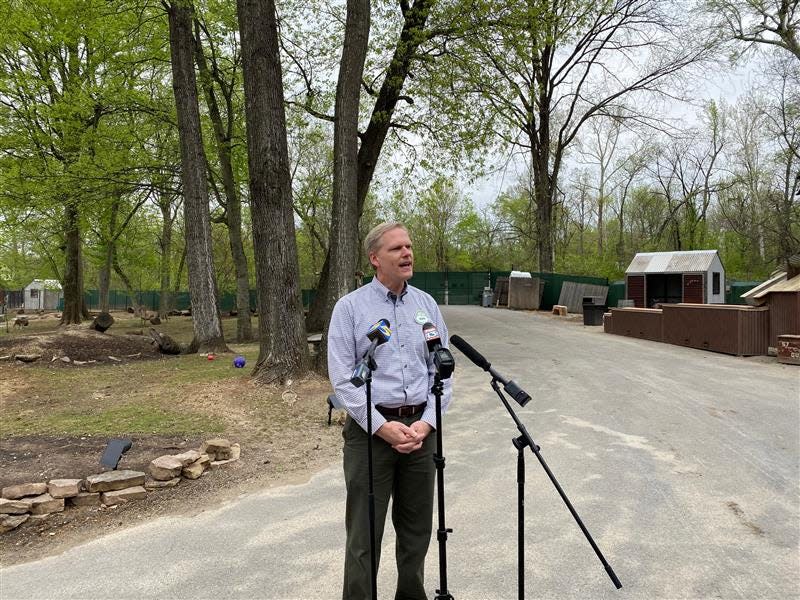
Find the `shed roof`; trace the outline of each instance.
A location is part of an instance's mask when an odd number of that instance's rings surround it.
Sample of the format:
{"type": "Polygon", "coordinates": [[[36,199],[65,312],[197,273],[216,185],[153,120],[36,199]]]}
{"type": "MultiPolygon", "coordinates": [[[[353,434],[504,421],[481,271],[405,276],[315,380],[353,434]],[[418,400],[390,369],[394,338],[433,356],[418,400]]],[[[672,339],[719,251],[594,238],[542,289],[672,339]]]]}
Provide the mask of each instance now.
{"type": "Polygon", "coordinates": [[[779,281],[755,294],[753,298],[760,298],[774,292],[800,292],[800,274],[790,279],[779,281]]]}
{"type": "Polygon", "coordinates": [[[776,272],[766,281],[762,282],[740,296],[743,299],[750,305],[757,306],[764,304],[767,301],[763,297],[768,290],[775,284],[786,280],[787,276],[787,272],[776,272]]]}
{"type": "Polygon", "coordinates": [[[54,279],[33,279],[30,284],[25,287],[25,289],[33,288],[34,289],[56,289],[60,290],[62,287],[59,281],[54,279]]]}
{"type": "Polygon", "coordinates": [[[634,273],[638,274],[645,273],[671,273],[704,272],[710,268],[714,259],[718,254],[718,250],[695,250],[689,251],[655,252],[637,253],[626,270],[628,274],[634,273]]]}

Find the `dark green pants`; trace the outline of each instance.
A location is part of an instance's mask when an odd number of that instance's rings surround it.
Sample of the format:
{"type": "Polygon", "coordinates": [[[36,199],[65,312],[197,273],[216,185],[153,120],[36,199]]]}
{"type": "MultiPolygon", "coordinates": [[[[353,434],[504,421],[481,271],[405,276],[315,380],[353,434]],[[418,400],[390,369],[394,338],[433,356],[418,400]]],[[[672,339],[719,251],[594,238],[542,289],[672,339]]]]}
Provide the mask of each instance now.
{"type": "MultiPolygon", "coordinates": [[[[396,558],[398,573],[396,600],[427,600],[424,588],[424,563],[431,537],[435,467],[433,461],[436,445],[436,431],[429,433],[420,449],[410,454],[400,454],[378,436],[373,436],[373,470],[374,480],[376,555],[379,563],[382,537],[390,496],[392,500],[392,520],[396,535],[396,558]]],[[[371,597],[370,550],[369,535],[367,433],[348,416],[343,430],[344,444],[344,473],[347,490],[347,500],[345,520],[347,535],[343,592],[343,600],[367,600],[371,597]]],[[[395,418],[408,426],[420,417],[395,418]]]]}

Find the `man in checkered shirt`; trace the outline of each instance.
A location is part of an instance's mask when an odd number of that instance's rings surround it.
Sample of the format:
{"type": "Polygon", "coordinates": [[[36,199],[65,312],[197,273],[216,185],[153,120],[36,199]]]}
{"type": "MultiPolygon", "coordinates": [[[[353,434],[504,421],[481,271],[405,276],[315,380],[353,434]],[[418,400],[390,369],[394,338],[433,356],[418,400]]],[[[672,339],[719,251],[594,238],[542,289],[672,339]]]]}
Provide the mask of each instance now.
{"type": "MultiPolygon", "coordinates": [[[[368,483],[366,389],[349,383],[353,371],[370,344],[366,333],[379,319],[388,319],[393,333],[388,342],[377,347],[374,357],[378,367],[372,376],[372,417],[376,544],[378,557],[390,496],[392,500],[392,520],[396,534],[396,558],[398,569],[396,600],[425,600],[424,563],[431,537],[435,470],[433,459],[436,446],[435,417],[435,399],[430,390],[434,382],[435,370],[421,327],[429,321],[435,325],[446,348],[448,338],[446,326],[436,303],[430,295],[406,283],[413,275],[412,243],[404,225],[397,222],[379,224],[369,232],[364,243],[365,252],[376,272],[372,281],[340,299],[334,308],[328,333],[328,370],[336,395],[348,414],[344,427],[344,471],[347,490],[347,503],[345,521],[347,534],[343,594],[344,600],[365,600],[371,597],[370,552],[368,518],[368,483]]],[[[451,398],[451,379],[446,379],[441,402],[443,413],[451,398]]]]}

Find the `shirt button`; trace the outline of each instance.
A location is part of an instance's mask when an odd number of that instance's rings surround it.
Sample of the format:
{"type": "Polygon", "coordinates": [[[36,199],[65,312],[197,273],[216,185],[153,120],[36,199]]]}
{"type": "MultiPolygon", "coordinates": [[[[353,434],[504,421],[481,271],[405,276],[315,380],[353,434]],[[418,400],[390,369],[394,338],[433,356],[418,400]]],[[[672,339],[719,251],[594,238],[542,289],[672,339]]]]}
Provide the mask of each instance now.
{"type": "Polygon", "coordinates": [[[406,365],[405,363],[404,368],[407,368],[407,364],[406,365]]]}

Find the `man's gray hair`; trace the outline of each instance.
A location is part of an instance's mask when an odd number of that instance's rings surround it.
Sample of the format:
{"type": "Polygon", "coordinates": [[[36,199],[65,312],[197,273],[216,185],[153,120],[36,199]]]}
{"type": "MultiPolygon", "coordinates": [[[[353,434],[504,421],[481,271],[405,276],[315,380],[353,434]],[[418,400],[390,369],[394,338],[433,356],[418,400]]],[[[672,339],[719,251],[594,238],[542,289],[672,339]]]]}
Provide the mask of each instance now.
{"type": "Polygon", "coordinates": [[[370,254],[375,253],[381,248],[381,239],[384,234],[394,229],[402,229],[408,231],[406,227],[403,223],[396,221],[384,222],[372,228],[366,236],[364,240],[363,247],[366,257],[369,258],[370,254]]]}

